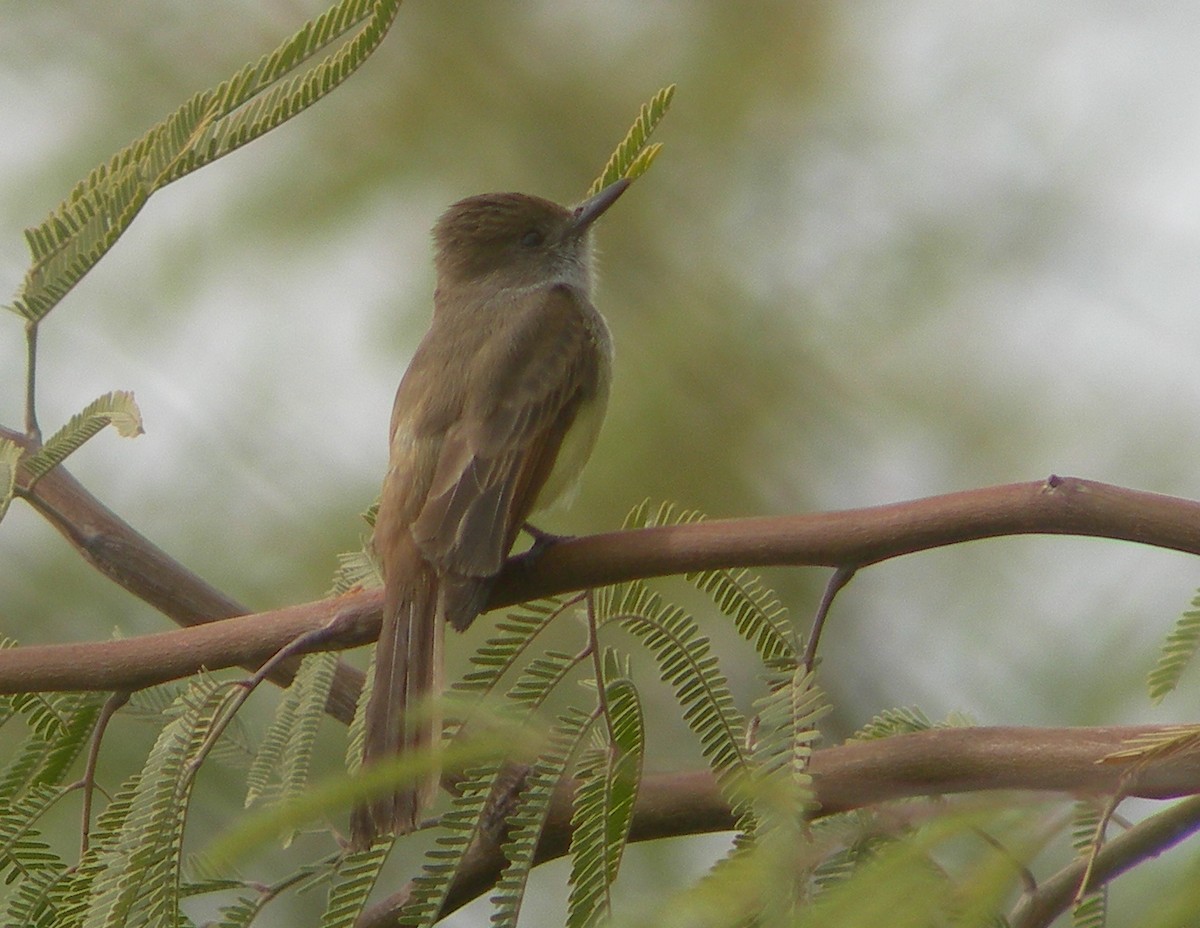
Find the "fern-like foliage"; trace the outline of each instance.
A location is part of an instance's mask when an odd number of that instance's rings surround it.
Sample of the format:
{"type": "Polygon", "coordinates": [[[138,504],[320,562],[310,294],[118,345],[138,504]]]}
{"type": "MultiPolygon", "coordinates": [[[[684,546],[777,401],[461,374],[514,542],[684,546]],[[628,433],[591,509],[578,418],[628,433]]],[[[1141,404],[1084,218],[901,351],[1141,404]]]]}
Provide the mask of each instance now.
{"type": "Polygon", "coordinates": [[[161,732],[122,811],[120,825],[108,831],[103,841],[97,841],[95,878],[83,924],[85,928],[128,924],[177,924],[179,920],[179,877],[183,828],[193,781],[191,763],[230,696],[229,689],[202,675],[194,680],[176,707],[176,716],[161,732]]]}
{"type": "Polygon", "coordinates": [[[817,735],[816,724],[829,708],[812,675],[800,663],[797,654],[789,671],[776,670],[767,675],[767,694],[756,702],[756,718],[748,788],[750,808],[742,817],[732,853],[712,870],[708,878],[714,880],[714,891],[721,893],[721,887],[734,888],[727,870],[740,871],[749,865],[763,874],[757,892],[741,894],[737,904],[755,910],[754,918],[768,924],[786,924],[803,897],[808,875],[820,859],[817,847],[808,837],[808,820],[816,805],[808,765],[817,735]]]}
{"type": "Polygon", "coordinates": [[[788,924],[810,928],[848,928],[880,924],[989,926],[1003,924],[995,915],[1006,895],[1011,891],[1012,857],[985,844],[985,859],[976,861],[969,882],[959,881],[936,862],[940,847],[991,825],[982,815],[944,818],[922,830],[907,833],[904,840],[872,840],[856,849],[854,869],[840,879],[827,881],[809,904],[798,910],[788,924]]]}
{"type": "Polygon", "coordinates": [[[141,786],[141,774],[135,774],[124,782],[98,817],[91,831],[91,844],[78,865],[72,872],[69,880],[63,882],[53,899],[63,928],[81,926],[92,909],[92,891],[103,879],[107,866],[114,856],[112,849],[120,842],[133,805],[141,786]]]}
{"type": "Polygon", "coordinates": [[[765,791],[767,800],[776,801],[782,797],[786,817],[792,821],[813,808],[811,778],[807,772],[813,744],[818,737],[817,722],[832,709],[810,673],[797,663],[790,672],[772,674],[767,681],[768,693],[756,703],[758,721],[753,749],[755,792],[759,796],[765,791]]]}
{"type": "MultiPolygon", "coordinates": [[[[1079,801],[1075,805],[1071,826],[1071,845],[1079,856],[1092,860],[1102,847],[1108,816],[1107,810],[1096,802],[1079,801]]],[[[1103,928],[1107,920],[1108,897],[1107,884],[1104,884],[1099,891],[1087,894],[1072,910],[1072,923],[1075,928],[1103,928]]]]}
{"type": "Polygon", "coordinates": [[[427,853],[422,872],[414,879],[409,901],[402,916],[402,924],[416,928],[433,925],[439,917],[450,889],[468,851],[475,843],[488,825],[485,818],[491,798],[510,785],[511,777],[497,765],[489,765],[466,771],[451,808],[441,818],[442,834],[437,835],[435,847],[427,853]]]}
{"type": "Polygon", "coordinates": [[[313,747],[337,664],[337,655],[331,651],[305,656],[291,684],[277,707],[274,720],[261,742],[247,779],[248,786],[245,804],[247,808],[257,802],[277,802],[292,799],[307,787],[313,747]]]}
{"type": "Polygon", "coordinates": [[[596,598],[598,616],[602,622],[615,621],[639,638],[656,659],[662,679],[672,686],[686,722],[698,739],[704,756],[713,772],[723,796],[730,801],[738,817],[745,812],[746,795],[743,788],[748,761],[745,745],[745,720],[736,709],[724,675],[706,637],[700,631],[696,620],[680,607],[665,603],[639,580],[601,591],[596,598]]]}
{"type": "Polygon", "coordinates": [[[15,883],[0,913],[1,923],[7,926],[19,926],[23,928],[68,928],[72,923],[63,918],[64,908],[56,903],[64,894],[64,888],[72,883],[71,872],[64,866],[54,867],[48,866],[40,868],[32,867],[23,869],[20,881],[15,883]]]}
{"type": "Polygon", "coordinates": [[[849,740],[854,741],[866,741],[884,738],[896,735],[929,730],[937,727],[921,709],[914,707],[897,707],[880,712],[853,734],[849,740]]]}
{"type": "Polygon", "coordinates": [[[518,706],[524,707],[531,712],[541,706],[550,695],[567,679],[571,672],[581,665],[585,659],[582,653],[571,654],[553,650],[547,650],[526,665],[508,692],[509,699],[518,706]]]}
{"type": "Polygon", "coordinates": [[[330,889],[327,906],[320,923],[320,928],[352,928],[365,905],[369,894],[374,886],[391,846],[391,842],[380,842],[370,849],[348,855],[340,864],[336,877],[330,889]]]}
{"type": "Polygon", "coordinates": [[[16,483],[18,464],[22,454],[22,448],[11,440],[0,438],[0,521],[2,521],[7,512],[14,494],[16,483]]]}
{"type": "Polygon", "coordinates": [[[272,52],[212,89],[194,95],[174,113],[87,175],[41,225],[25,232],[33,262],[10,309],[31,322],[39,322],[100,259],[127,228],[149,197],[162,187],[260,137],[325,96],[355,71],[379,45],[398,11],[400,0],[343,0],[309,22],[272,52]],[[329,53],[310,65],[310,60],[329,49],[329,53]]]}
{"type": "MultiPolygon", "coordinates": [[[[337,558],[338,563],[327,595],[334,596],[341,595],[356,589],[382,586],[382,578],[378,562],[371,543],[368,538],[360,549],[339,554],[337,558]]],[[[369,528],[373,529],[378,508],[378,500],[360,515],[369,528]]]]}
{"type": "Polygon", "coordinates": [[[508,863],[501,875],[492,898],[495,907],[491,920],[495,928],[516,928],[527,880],[532,867],[537,844],[545,824],[554,790],[564,775],[571,758],[576,755],[596,716],[572,707],[560,716],[547,749],[532,766],[518,800],[517,808],[508,818],[509,831],[502,849],[508,863]]]}
{"type": "Polygon", "coordinates": [[[674,95],[676,85],[672,84],[659,90],[650,101],[642,105],[638,116],[625,138],[612,154],[604,169],[589,188],[588,195],[593,195],[605,187],[621,178],[626,178],[632,181],[647,171],[661,149],[661,144],[647,144],[650,136],[666,114],[674,95]]]}
{"type": "MultiPolygon", "coordinates": [[[[686,574],[684,578],[710,597],[721,612],[733,619],[740,636],[754,646],[761,660],[768,666],[788,667],[799,649],[786,609],[772,590],[764,584],[759,576],[744,568],[710,570],[686,574]]],[[[623,526],[630,529],[667,525],[693,524],[704,520],[703,514],[694,510],[680,510],[670,502],[662,502],[653,513],[648,500],[631,510],[623,526]]]]}
{"type": "Polygon", "coordinates": [[[572,823],[570,893],[568,903],[568,928],[586,928],[612,915],[611,891],[628,838],[641,777],[645,746],[644,719],[639,695],[631,679],[609,674],[605,689],[608,725],[601,743],[582,753],[576,772],[578,785],[574,800],[572,823]]]}
{"type": "Polygon", "coordinates": [[[1192,660],[1200,643],[1200,592],[1191,602],[1192,608],[1183,613],[1166,639],[1156,665],[1146,678],[1150,699],[1157,704],[1176,688],[1183,673],[1192,660]]]}
{"type": "Polygon", "coordinates": [[[12,803],[27,790],[38,784],[60,784],[87,743],[96,719],[102,697],[92,694],[23,694],[7,698],[9,714],[22,717],[30,729],[28,735],[10,751],[0,772],[0,801],[12,803]]]}
{"type": "MultiPolygon", "coordinates": [[[[56,876],[64,867],[63,862],[42,839],[35,824],[64,793],[60,787],[43,784],[34,784],[14,802],[0,799],[0,877],[10,882],[19,877],[23,880],[36,872],[46,871],[47,876],[56,876]]],[[[34,897],[44,895],[46,883],[39,882],[34,889],[34,897]]],[[[28,895],[22,901],[22,906],[28,907],[33,900],[28,895]]]]}
{"type": "Polygon", "coordinates": [[[923,711],[915,707],[896,707],[880,712],[851,736],[847,741],[865,741],[935,729],[970,726],[977,723],[965,713],[951,712],[942,722],[931,721],[923,711]]]}
{"type": "Polygon", "coordinates": [[[1101,763],[1124,764],[1132,762],[1145,762],[1200,750],[1200,725],[1186,724],[1165,726],[1137,734],[1123,741],[1126,746],[1119,750],[1110,753],[1101,759],[1101,763]]]}
{"type": "Polygon", "coordinates": [[[111,424],[121,437],[135,437],[143,433],[141,414],[131,392],[116,391],[101,396],[75,415],[36,452],[25,460],[23,466],[31,478],[31,484],[55,467],[105,427],[111,424]]]}
{"type": "Polygon", "coordinates": [[[338,596],[360,588],[373,588],[382,585],[382,579],[377,562],[365,548],[360,550],[341,553],[337,556],[337,566],[327,595],[338,596]]]}
{"type": "MultiPolygon", "coordinates": [[[[555,597],[525,603],[509,612],[495,623],[496,632],[470,658],[472,668],[453,688],[457,692],[482,698],[496,694],[505,677],[533,647],[537,638],[559,616],[574,605],[575,600],[555,597]]],[[[574,666],[575,657],[547,650],[541,658],[534,659],[524,669],[523,678],[514,684],[509,695],[525,708],[537,707],[555,680],[560,679],[568,666],[574,666]]]]}
{"type": "Polygon", "coordinates": [[[263,909],[268,898],[264,895],[260,894],[253,897],[240,897],[230,904],[221,907],[219,919],[214,923],[213,928],[248,928],[263,909]]]}

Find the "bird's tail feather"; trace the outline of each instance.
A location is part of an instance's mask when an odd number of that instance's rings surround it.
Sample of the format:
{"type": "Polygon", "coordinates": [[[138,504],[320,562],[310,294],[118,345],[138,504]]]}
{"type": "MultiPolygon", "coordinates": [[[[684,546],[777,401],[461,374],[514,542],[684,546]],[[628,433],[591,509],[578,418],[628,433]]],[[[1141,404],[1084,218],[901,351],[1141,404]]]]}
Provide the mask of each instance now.
{"type": "MultiPolygon", "coordinates": [[[[435,571],[423,562],[385,594],[384,617],[375,655],[375,681],[366,710],[363,767],[397,755],[418,756],[437,744],[441,734],[441,719],[435,703],[442,690],[443,642],[443,622],[439,620],[438,583],[435,571]]],[[[354,809],[351,820],[352,844],[358,849],[367,847],[384,833],[404,834],[415,830],[435,797],[439,780],[435,764],[428,775],[354,809]]]]}

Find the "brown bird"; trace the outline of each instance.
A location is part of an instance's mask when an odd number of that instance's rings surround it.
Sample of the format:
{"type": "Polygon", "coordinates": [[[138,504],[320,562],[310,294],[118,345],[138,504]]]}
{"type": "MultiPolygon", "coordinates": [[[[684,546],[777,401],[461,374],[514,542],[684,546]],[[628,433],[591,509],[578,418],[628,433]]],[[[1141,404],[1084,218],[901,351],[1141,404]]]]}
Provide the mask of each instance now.
{"type": "MultiPolygon", "coordinates": [[[[442,689],[443,622],[462,632],[486,606],[491,587],[529,514],[553,502],[572,486],[592,450],[604,416],[609,391],[612,349],[608,326],[591,301],[591,225],[630,184],[621,179],[571,210],[539,197],[513,193],[484,194],[451,205],[434,228],[437,282],[432,322],[398,388],[391,419],[389,463],[375,524],[374,543],[384,578],[383,622],[376,652],[375,677],[366,712],[364,767],[399,753],[427,748],[441,737],[441,719],[425,703],[442,689]]],[[[415,830],[437,790],[436,775],[358,808],[352,816],[352,843],[364,848],[380,835],[415,830]]]]}

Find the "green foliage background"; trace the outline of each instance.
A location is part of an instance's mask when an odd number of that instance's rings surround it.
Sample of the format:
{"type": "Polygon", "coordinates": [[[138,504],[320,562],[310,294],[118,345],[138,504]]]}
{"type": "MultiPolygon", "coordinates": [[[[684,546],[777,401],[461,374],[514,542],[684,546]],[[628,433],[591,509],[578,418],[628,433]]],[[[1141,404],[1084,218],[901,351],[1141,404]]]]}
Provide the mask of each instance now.
{"type": "MultiPolygon", "coordinates": [[[[679,83],[657,168],[604,220],[601,302],[619,348],[613,406],[577,505],[546,524],[572,533],[612,528],[640,498],[671,498],[718,516],[860,506],[1060,471],[1194,498],[1200,491],[1193,455],[1200,410],[1197,286],[1200,13],[1183,4],[1140,10],[994,0],[966,12],[910,5],[530,2],[406,3],[379,53],[339,91],[269,137],[155,196],[124,239],[42,328],[41,415],[48,429],[112,388],[135,391],[148,433],[131,444],[104,435],[73,458],[71,468],[119,513],[219,586],[259,608],[321,596],[338,552],[356,546],[359,511],[378,491],[392,391],[426,323],[432,282],[426,230],[449,201],[502,187],[577,199],[642,99],[667,82],[679,83]]],[[[1198,585],[1191,560],[1092,540],[1012,539],[919,556],[864,572],[841,599],[826,637],[822,682],[837,708],[828,729],[837,738],[886,706],[918,702],[933,718],[963,708],[984,723],[1087,724],[1186,717],[1194,686],[1153,710],[1139,688],[1159,639],[1198,585]]],[[[20,230],[39,221],[80,176],[189,97],[271,48],[325,3],[64,2],[5,5],[0,20],[0,290],[14,292],[27,261],[20,230]]],[[[30,643],[159,630],[162,620],[91,574],[20,504],[0,529],[0,630],[30,643]]],[[[18,319],[0,320],[0,422],[19,424],[23,349],[18,319]]],[[[712,841],[664,854],[633,848],[647,887],[712,858],[712,841]]],[[[815,604],[816,571],[772,575],[798,618],[815,604]]]]}

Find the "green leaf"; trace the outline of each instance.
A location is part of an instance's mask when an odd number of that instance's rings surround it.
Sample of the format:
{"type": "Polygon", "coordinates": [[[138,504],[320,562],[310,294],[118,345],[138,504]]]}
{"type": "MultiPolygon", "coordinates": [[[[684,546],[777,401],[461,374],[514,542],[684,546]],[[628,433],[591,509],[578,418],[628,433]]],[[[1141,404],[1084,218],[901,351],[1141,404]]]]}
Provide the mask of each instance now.
{"type": "MultiPolygon", "coordinates": [[[[382,586],[382,577],[371,539],[368,537],[359,550],[337,554],[338,565],[333,576],[328,596],[337,596],[359,588],[370,588],[382,586]]],[[[360,515],[369,528],[373,529],[378,509],[378,499],[360,515]]]]}
{"type": "Polygon", "coordinates": [[[42,838],[36,824],[52,805],[67,792],[62,787],[36,783],[15,801],[0,800],[0,875],[7,882],[27,878],[33,871],[50,870],[59,875],[65,868],[65,864],[42,838]]]}
{"type": "Polygon", "coordinates": [[[269,803],[290,800],[308,787],[308,777],[317,730],[322,719],[338,660],[334,652],[305,655],[298,671],[277,707],[274,720],[263,739],[248,776],[248,789],[244,804],[248,808],[257,801],[269,803]]]}
{"type": "Polygon", "coordinates": [[[43,223],[25,232],[33,262],[10,309],[32,323],[40,321],[103,256],[126,229],[150,195],[166,185],[256,139],[321,99],[358,69],[380,44],[398,11],[400,0],[342,0],[308,23],[270,53],[212,89],[195,94],[176,111],[85,177],[43,223]],[[310,66],[308,61],[329,48],[330,52],[310,66]]]}
{"type": "Polygon", "coordinates": [[[574,799],[572,822],[573,829],[570,853],[572,861],[567,925],[571,928],[586,928],[611,915],[611,890],[627,843],[642,772],[644,753],[644,721],[640,698],[631,680],[613,679],[605,688],[612,739],[582,754],[576,773],[579,782],[574,799]]]}
{"type": "Polygon", "coordinates": [[[456,879],[468,850],[476,844],[484,827],[484,813],[488,810],[489,802],[511,783],[511,772],[494,764],[466,770],[459,786],[459,793],[452,801],[451,809],[442,815],[440,822],[443,832],[435,838],[436,845],[427,853],[422,872],[413,879],[409,900],[402,915],[402,924],[419,928],[432,925],[438,920],[450,889],[456,879]]]}
{"type": "Polygon", "coordinates": [[[756,703],[758,723],[755,732],[753,755],[755,767],[756,791],[771,780],[773,789],[782,791],[785,801],[782,811],[787,821],[796,821],[806,810],[811,812],[814,797],[807,769],[812,752],[812,744],[818,737],[817,724],[832,708],[815,682],[814,675],[798,663],[790,673],[775,674],[768,681],[768,694],[756,703]]]}
{"type": "MultiPolygon", "coordinates": [[[[731,568],[688,573],[684,578],[710,596],[721,612],[732,618],[741,637],[753,645],[764,663],[770,666],[789,667],[799,649],[787,611],[773,590],[764,584],[759,576],[744,568],[731,568]]],[[[681,510],[669,501],[661,502],[652,515],[648,499],[631,511],[624,522],[627,529],[667,525],[693,524],[704,521],[705,515],[697,510],[681,510]]]]}
{"type": "MultiPolygon", "coordinates": [[[[454,691],[481,700],[494,695],[505,677],[534,646],[539,635],[548,629],[555,620],[577,604],[577,598],[554,597],[525,603],[495,622],[496,634],[491,637],[470,656],[471,670],[452,686],[454,691]]],[[[537,708],[561,681],[584,659],[584,655],[547,650],[523,667],[506,694],[510,702],[526,713],[537,708]]],[[[448,728],[453,737],[461,728],[461,723],[452,723],[448,728]]]]}
{"type": "Polygon", "coordinates": [[[439,745],[420,752],[407,752],[372,765],[353,776],[341,774],[317,781],[304,791],[288,800],[244,816],[209,846],[202,855],[206,868],[213,872],[220,872],[261,844],[273,840],[318,817],[342,813],[350,806],[373,798],[404,783],[411,783],[427,776],[431,770],[461,769],[486,763],[515,750],[536,751],[536,740],[514,726],[504,727],[498,725],[491,730],[475,733],[471,739],[443,748],[439,745]]]}
{"type": "Polygon", "coordinates": [[[70,694],[21,694],[10,698],[9,709],[23,716],[30,729],[29,733],[19,744],[10,748],[0,773],[0,796],[8,803],[35,784],[59,784],[64,779],[91,736],[103,697],[99,694],[74,693],[70,694]]]}
{"type": "Polygon", "coordinates": [[[0,521],[2,521],[8,509],[14,494],[19,461],[23,452],[22,447],[11,440],[0,438],[0,521]]]}
{"type": "Polygon", "coordinates": [[[31,478],[31,485],[59,464],[107,425],[112,425],[122,437],[135,437],[143,433],[141,414],[131,392],[117,391],[103,395],[90,404],[81,412],[75,415],[34,454],[26,459],[23,466],[31,478]]]}
{"type": "MultiPolygon", "coordinates": [[[[1107,815],[1103,804],[1098,802],[1079,801],[1075,803],[1071,827],[1071,845],[1079,856],[1090,858],[1094,863],[1094,858],[1101,850],[1104,840],[1104,828],[1107,823],[1107,815]]],[[[1103,928],[1107,920],[1108,884],[1104,883],[1098,891],[1086,894],[1072,910],[1072,925],[1076,928],[1103,928]]]]}
{"type": "Polygon", "coordinates": [[[724,796],[739,816],[745,811],[744,779],[749,767],[744,747],[745,719],[736,709],[725,678],[705,636],[701,634],[694,618],[678,607],[664,604],[639,581],[599,590],[596,596],[597,614],[601,621],[615,621],[641,639],[658,663],[662,679],[673,687],[685,720],[700,742],[702,751],[724,796]]]}
{"type": "Polygon", "coordinates": [[[328,596],[338,596],[360,588],[374,588],[383,585],[377,562],[366,549],[355,551],[345,552],[337,555],[338,564],[328,592],[328,596]]]}
{"type": "Polygon", "coordinates": [[[675,84],[660,89],[649,102],[642,105],[638,116],[625,137],[612,154],[604,169],[589,188],[588,195],[592,195],[621,178],[635,180],[647,170],[660,151],[661,144],[647,145],[648,140],[669,108],[675,91],[675,84]]]}
{"type": "Polygon", "coordinates": [[[391,848],[391,842],[383,841],[367,850],[347,855],[340,864],[337,875],[330,889],[328,902],[320,924],[320,928],[353,928],[366,903],[391,848]]]}
{"type": "Polygon", "coordinates": [[[572,706],[560,717],[547,749],[532,766],[514,812],[508,817],[509,831],[502,850],[509,863],[500,876],[492,900],[496,907],[491,917],[492,924],[499,928],[516,928],[529,874],[532,868],[536,848],[549,813],[550,802],[571,758],[577,751],[595,717],[572,706]]]}
{"type": "Polygon", "coordinates": [[[1193,608],[1183,613],[1166,639],[1155,667],[1148,676],[1147,685],[1151,700],[1157,704],[1174,690],[1200,644],[1200,592],[1191,602],[1193,608]]]}
{"type": "Polygon", "coordinates": [[[259,894],[253,897],[239,897],[232,903],[221,907],[219,920],[213,924],[213,928],[248,928],[261,911],[269,898],[264,894],[259,894]]]}
{"type": "Polygon", "coordinates": [[[131,923],[174,925],[179,921],[179,876],[183,830],[194,777],[191,765],[224,705],[233,695],[230,688],[202,675],[194,679],[175,707],[177,714],[162,730],[144,765],[123,814],[120,827],[108,837],[96,856],[96,875],[83,928],[103,928],[131,923]]]}

